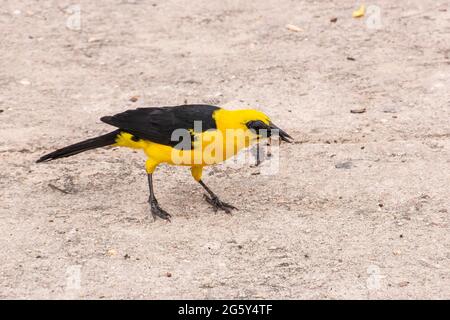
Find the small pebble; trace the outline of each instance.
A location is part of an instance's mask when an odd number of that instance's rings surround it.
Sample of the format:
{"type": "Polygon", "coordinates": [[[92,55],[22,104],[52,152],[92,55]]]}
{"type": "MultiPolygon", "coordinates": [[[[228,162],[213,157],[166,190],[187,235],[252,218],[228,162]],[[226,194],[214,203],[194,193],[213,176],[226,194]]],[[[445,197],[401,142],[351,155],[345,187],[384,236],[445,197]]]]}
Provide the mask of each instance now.
{"type": "Polygon", "coordinates": [[[359,114],[364,113],[366,112],[366,108],[361,108],[357,109],[351,109],[350,112],[354,114],[359,114]]]}
{"type": "Polygon", "coordinates": [[[21,84],[27,86],[31,84],[31,82],[27,79],[23,79],[18,82],[21,84]]]}
{"type": "Polygon", "coordinates": [[[96,37],[91,37],[87,39],[88,43],[99,42],[101,41],[101,39],[96,37]]]}
{"type": "Polygon", "coordinates": [[[351,161],[345,161],[347,162],[342,162],[335,164],[335,168],[340,169],[348,169],[352,168],[353,165],[351,161]]]}
{"type": "Polygon", "coordinates": [[[382,112],[387,113],[397,113],[397,111],[393,108],[386,108],[382,110],[384,111],[382,112]]]}
{"type": "Polygon", "coordinates": [[[287,26],[286,24],[286,29],[291,30],[289,31],[299,32],[303,31],[302,29],[295,25],[289,24],[287,26]]]}

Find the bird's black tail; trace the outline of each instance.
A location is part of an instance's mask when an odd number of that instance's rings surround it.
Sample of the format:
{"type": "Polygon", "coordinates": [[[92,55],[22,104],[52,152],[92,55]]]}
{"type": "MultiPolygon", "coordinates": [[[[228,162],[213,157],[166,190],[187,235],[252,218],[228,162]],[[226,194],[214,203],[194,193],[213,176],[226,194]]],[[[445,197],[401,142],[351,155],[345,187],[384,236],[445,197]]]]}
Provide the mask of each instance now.
{"type": "Polygon", "coordinates": [[[116,143],[116,138],[120,131],[121,130],[117,130],[110,133],[97,137],[93,138],[71,145],[57,150],[51,153],[45,155],[40,158],[36,161],[37,163],[41,162],[48,161],[59,158],[67,157],[89,150],[110,145],[116,143]]]}

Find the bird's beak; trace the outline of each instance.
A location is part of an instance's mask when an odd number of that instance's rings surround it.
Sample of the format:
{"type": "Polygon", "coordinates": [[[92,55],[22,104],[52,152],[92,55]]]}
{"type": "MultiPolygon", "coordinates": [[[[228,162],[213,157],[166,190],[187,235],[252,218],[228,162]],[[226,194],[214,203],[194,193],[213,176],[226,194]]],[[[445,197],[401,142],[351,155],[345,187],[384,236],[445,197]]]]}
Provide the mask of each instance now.
{"type": "Polygon", "coordinates": [[[278,130],[278,134],[281,140],[286,142],[291,143],[294,139],[287,133],[274,124],[275,123],[269,122],[270,130],[278,130]]]}

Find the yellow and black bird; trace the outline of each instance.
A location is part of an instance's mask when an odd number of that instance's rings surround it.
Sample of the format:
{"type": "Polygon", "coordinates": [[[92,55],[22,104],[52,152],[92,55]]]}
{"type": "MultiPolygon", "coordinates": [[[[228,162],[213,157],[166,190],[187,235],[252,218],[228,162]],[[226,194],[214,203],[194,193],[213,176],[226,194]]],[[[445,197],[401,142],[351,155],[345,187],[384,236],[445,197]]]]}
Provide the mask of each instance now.
{"type": "MultiPolygon", "coordinates": [[[[148,177],[149,193],[149,202],[153,218],[159,217],[166,220],[170,220],[171,215],[160,207],[154,193],[152,175],[156,167],[161,163],[189,166],[193,177],[209,193],[204,197],[216,212],[219,208],[229,214],[235,207],[220,200],[206,185],[202,180],[202,171],[203,167],[221,162],[234,155],[244,148],[258,142],[262,139],[277,134],[282,141],[291,142],[292,137],[272,123],[267,115],[257,110],[229,110],[209,105],[181,105],[181,106],[146,108],[141,108],[130,110],[111,116],[103,116],[100,120],[119,129],[112,132],[62,148],[41,157],[37,162],[42,162],[74,155],[92,149],[108,146],[120,146],[143,150],[148,157],[145,166],[148,177]]],[[[257,153],[257,165],[259,162],[259,153],[257,153]]]]}

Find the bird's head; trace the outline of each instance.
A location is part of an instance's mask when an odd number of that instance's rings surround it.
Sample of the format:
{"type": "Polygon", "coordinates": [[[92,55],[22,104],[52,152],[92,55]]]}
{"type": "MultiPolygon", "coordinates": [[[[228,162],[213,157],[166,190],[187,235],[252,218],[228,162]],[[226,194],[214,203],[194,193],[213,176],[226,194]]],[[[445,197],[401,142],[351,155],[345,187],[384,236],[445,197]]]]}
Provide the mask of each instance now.
{"type": "Polygon", "coordinates": [[[260,111],[256,110],[242,110],[241,112],[242,122],[248,129],[254,131],[258,136],[263,137],[270,137],[273,135],[278,135],[281,140],[290,143],[292,142],[293,138],[287,133],[274,124],[267,115],[260,111]]]}

